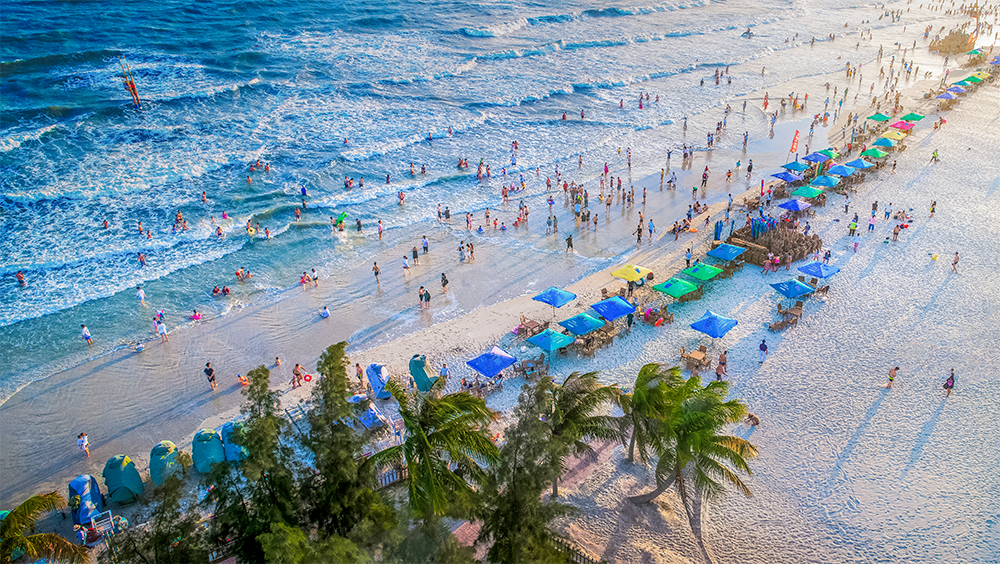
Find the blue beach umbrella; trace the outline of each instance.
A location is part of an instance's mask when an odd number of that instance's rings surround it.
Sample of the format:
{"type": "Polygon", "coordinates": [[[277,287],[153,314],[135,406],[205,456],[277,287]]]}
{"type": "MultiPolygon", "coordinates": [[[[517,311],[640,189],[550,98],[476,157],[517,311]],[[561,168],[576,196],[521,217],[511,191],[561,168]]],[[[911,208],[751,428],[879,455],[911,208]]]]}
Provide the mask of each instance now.
{"type": "Polygon", "coordinates": [[[831,159],[829,156],[818,152],[815,152],[810,154],[803,157],[803,160],[814,163],[821,163],[831,159]]]}
{"type": "Polygon", "coordinates": [[[577,315],[560,322],[559,324],[570,331],[578,335],[583,335],[604,326],[604,322],[593,317],[584,312],[577,315]]]}
{"type": "Polygon", "coordinates": [[[874,146],[882,147],[886,147],[890,148],[895,146],[897,142],[887,138],[881,137],[871,144],[874,146]]]}
{"type": "Polygon", "coordinates": [[[492,378],[499,374],[502,370],[512,365],[516,362],[516,358],[499,347],[494,346],[491,350],[465,363],[477,372],[487,378],[492,378]]]}
{"type": "Polygon", "coordinates": [[[954,99],[958,96],[950,92],[945,92],[935,97],[938,99],[954,99]]]}
{"type": "Polygon", "coordinates": [[[839,179],[834,177],[825,175],[821,175],[814,180],[810,185],[812,186],[831,187],[835,186],[839,183],[839,179]]]}
{"type": "Polygon", "coordinates": [[[801,172],[810,168],[809,166],[802,163],[798,161],[794,161],[781,166],[787,170],[798,172],[801,172]]]}
{"type": "Polygon", "coordinates": [[[708,254],[706,255],[723,260],[732,260],[743,254],[746,250],[745,248],[728,244],[723,244],[718,247],[706,253],[708,254]]]}
{"type": "Polygon", "coordinates": [[[851,161],[845,164],[856,169],[860,169],[864,170],[875,166],[874,164],[867,161],[861,158],[851,161]]]}
{"type": "Polygon", "coordinates": [[[619,296],[613,296],[594,304],[591,307],[608,321],[614,321],[614,320],[635,312],[635,307],[623,298],[619,296]]]}
{"type": "Polygon", "coordinates": [[[802,177],[785,171],[770,175],[786,182],[792,182],[797,181],[802,179],[802,177]]]}
{"type": "Polygon", "coordinates": [[[778,206],[784,209],[792,211],[801,211],[811,207],[811,204],[802,200],[797,199],[793,199],[783,203],[778,206]]]}
{"type": "Polygon", "coordinates": [[[541,292],[531,299],[553,306],[555,308],[560,308],[576,298],[576,294],[563,290],[553,286],[541,292]]]}
{"type": "Polygon", "coordinates": [[[852,175],[857,170],[853,168],[842,164],[839,164],[834,166],[827,170],[827,174],[830,174],[843,177],[852,175]]]}
{"type": "Polygon", "coordinates": [[[738,324],[737,320],[717,315],[711,311],[708,311],[698,320],[689,326],[694,329],[715,338],[721,337],[738,324]]]}
{"type": "Polygon", "coordinates": [[[770,286],[787,298],[794,299],[811,293],[815,291],[815,288],[798,280],[792,279],[784,282],[770,284],[770,286]]]}
{"type": "Polygon", "coordinates": [[[958,94],[966,93],[968,91],[960,86],[953,86],[949,88],[946,91],[958,94]]]}
{"type": "Polygon", "coordinates": [[[546,351],[553,351],[564,347],[576,341],[573,337],[560,333],[551,329],[546,330],[532,337],[526,339],[526,341],[546,351]]]}
{"type": "Polygon", "coordinates": [[[797,268],[802,273],[820,278],[826,278],[840,272],[840,269],[820,262],[813,262],[797,268]]]}

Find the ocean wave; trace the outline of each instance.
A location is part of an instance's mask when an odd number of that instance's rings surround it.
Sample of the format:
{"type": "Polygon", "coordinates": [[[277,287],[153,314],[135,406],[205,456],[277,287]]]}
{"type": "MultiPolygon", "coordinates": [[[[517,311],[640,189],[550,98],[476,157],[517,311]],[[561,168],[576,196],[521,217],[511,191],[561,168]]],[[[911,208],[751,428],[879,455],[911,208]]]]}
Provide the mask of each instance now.
{"type": "Polygon", "coordinates": [[[527,18],[520,18],[516,20],[500,22],[494,24],[473,28],[462,27],[460,32],[470,37],[500,37],[529,26],[529,22],[527,18]]]}
{"type": "Polygon", "coordinates": [[[0,139],[0,152],[8,152],[19,147],[24,143],[30,141],[37,141],[44,135],[56,129],[61,124],[53,124],[34,130],[9,135],[0,139]]]}

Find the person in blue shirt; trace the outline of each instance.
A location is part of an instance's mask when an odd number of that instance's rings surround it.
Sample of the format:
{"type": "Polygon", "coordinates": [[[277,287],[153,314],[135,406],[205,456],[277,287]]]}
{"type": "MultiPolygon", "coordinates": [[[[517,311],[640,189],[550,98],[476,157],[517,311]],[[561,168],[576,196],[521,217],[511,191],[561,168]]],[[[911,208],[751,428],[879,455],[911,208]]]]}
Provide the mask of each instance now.
{"type": "Polygon", "coordinates": [[[450,371],[447,366],[447,363],[443,363],[443,365],[439,373],[442,378],[446,378],[450,376],[450,371]]]}
{"type": "Polygon", "coordinates": [[[760,363],[763,364],[766,359],[768,351],[768,348],[766,344],[766,340],[762,339],[760,346],[759,344],[760,358],[760,363]]]}

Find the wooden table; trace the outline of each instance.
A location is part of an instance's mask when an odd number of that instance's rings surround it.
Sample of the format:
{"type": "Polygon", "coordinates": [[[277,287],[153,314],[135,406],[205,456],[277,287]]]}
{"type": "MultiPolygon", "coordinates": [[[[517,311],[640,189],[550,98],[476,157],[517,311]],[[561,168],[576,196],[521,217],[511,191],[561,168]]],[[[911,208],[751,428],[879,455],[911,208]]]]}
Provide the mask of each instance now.
{"type": "Polygon", "coordinates": [[[530,320],[526,320],[522,325],[527,331],[528,336],[532,336],[537,332],[536,330],[542,326],[540,323],[530,320]]]}
{"type": "Polygon", "coordinates": [[[687,357],[696,361],[701,362],[705,359],[705,353],[698,351],[694,350],[686,353],[687,357]]]}
{"type": "Polygon", "coordinates": [[[803,314],[803,310],[801,306],[797,306],[784,311],[785,314],[792,315],[796,317],[801,317],[803,314]]]}

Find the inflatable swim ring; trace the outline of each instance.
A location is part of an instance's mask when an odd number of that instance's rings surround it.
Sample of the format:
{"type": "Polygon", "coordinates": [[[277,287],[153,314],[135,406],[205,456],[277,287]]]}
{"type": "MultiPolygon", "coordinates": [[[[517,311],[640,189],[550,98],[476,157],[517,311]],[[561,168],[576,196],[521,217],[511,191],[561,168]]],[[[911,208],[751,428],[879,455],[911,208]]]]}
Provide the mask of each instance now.
{"type": "Polygon", "coordinates": [[[659,318],[654,324],[655,327],[657,327],[661,326],[663,322],[663,318],[659,318]]]}
{"type": "Polygon", "coordinates": [[[690,227],[689,230],[689,232],[693,233],[697,233],[698,231],[698,229],[694,227],[690,227]]]}
{"type": "Polygon", "coordinates": [[[247,234],[251,236],[254,236],[256,233],[256,229],[252,227],[248,227],[250,228],[247,228],[247,234]]]}
{"type": "Polygon", "coordinates": [[[303,378],[305,382],[309,382],[312,380],[312,376],[309,374],[305,374],[303,378]]]}

